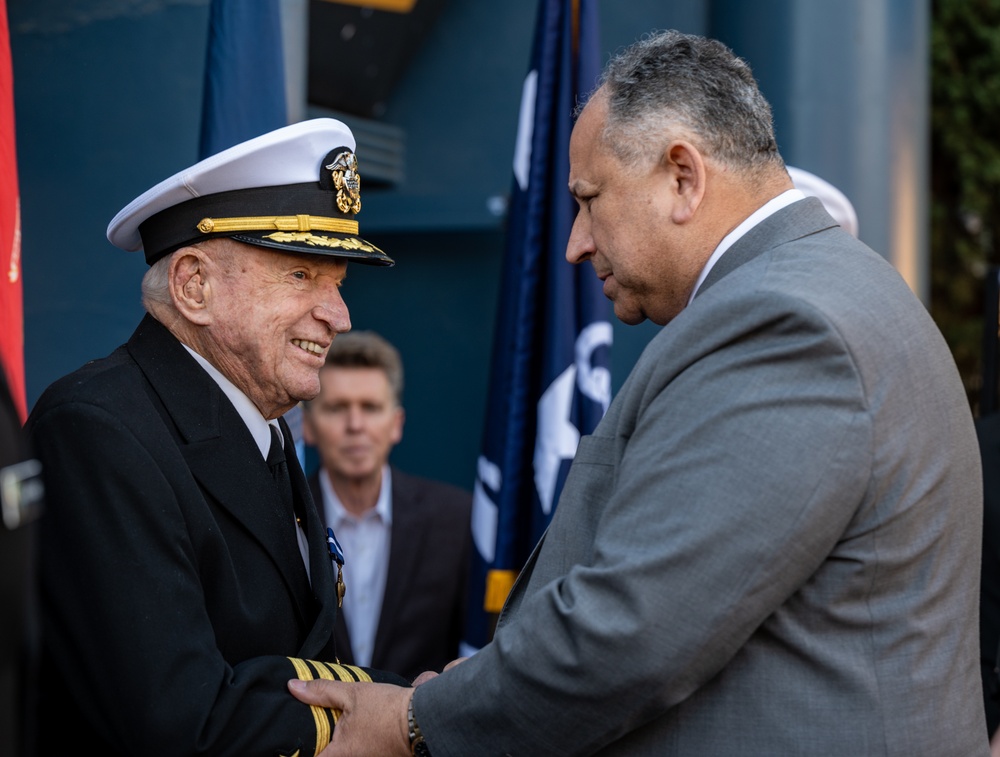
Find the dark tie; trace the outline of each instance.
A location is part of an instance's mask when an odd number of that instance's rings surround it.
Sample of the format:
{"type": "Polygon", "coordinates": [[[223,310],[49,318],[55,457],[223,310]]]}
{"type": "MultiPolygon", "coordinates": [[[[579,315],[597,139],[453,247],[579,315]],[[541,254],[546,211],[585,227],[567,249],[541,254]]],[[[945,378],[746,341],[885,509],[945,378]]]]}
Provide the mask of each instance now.
{"type": "MultiPolygon", "coordinates": [[[[280,517],[286,521],[293,519],[292,526],[286,533],[292,536],[294,544],[298,545],[299,532],[295,524],[298,523],[304,534],[306,525],[305,516],[297,510],[283,442],[283,432],[275,425],[270,423],[271,443],[266,460],[280,495],[280,517]]],[[[313,601],[307,572],[301,571],[302,585],[297,593],[304,607],[309,607],[313,601]]]]}
{"type": "Polygon", "coordinates": [[[281,433],[275,425],[269,424],[271,435],[271,444],[266,460],[281,496],[282,510],[283,516],[294,518],[295,514],[293,493],[281,433]]]}

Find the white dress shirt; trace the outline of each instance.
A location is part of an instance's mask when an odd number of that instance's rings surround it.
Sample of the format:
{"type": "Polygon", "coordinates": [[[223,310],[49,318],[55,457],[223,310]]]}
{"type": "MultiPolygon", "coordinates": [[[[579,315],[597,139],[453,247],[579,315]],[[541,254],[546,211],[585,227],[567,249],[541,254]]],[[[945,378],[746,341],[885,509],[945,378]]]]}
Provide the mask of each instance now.
{"type": "Polygon", "coordinates": [[[359,517],[347,512],[334,490],[326,470],[320,469],[319,478],[327,524],[332,528],[342,547],[345,561],[343,570],[346,587],[342,610],[350,638],[355,665],[370,667],[382,603],[386,586],[392,517],[391,492],[391,472],[387,464],[382,470],[382,482],[377,505],[359,517]]]}

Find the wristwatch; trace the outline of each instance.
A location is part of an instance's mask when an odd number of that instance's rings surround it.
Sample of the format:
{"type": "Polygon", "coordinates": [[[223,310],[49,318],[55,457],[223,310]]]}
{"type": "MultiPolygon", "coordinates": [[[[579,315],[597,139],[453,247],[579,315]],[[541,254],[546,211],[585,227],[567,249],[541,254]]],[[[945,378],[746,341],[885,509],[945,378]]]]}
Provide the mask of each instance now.
{"type": "Polygon", "coordinates": [[[415,718],[413,708],[413,697],[411,696],[408,706],[408,711],[407,715],[408,723],[408,731],[411,754],[414,757],[431,757],[431,754],[415,718]]]}

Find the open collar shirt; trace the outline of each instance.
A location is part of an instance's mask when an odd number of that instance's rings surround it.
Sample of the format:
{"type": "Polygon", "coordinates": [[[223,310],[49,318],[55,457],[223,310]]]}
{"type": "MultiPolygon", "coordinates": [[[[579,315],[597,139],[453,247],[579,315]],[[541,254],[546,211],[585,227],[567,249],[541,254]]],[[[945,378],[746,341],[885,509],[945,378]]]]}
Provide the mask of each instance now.
{"type": "Polygon", "coordinates": [[[386,464],[382,472],[382,483],[376,506],[359,517],[348,512],[335,492],[325,468],[320,470],[319,477],[327,525],[333,529],[344,551],[344,577],[347,588],[342,609],[349,635],[355,664],[370,667],[387,578],[392,516],[391,489],[391,470],[386,464]]]}

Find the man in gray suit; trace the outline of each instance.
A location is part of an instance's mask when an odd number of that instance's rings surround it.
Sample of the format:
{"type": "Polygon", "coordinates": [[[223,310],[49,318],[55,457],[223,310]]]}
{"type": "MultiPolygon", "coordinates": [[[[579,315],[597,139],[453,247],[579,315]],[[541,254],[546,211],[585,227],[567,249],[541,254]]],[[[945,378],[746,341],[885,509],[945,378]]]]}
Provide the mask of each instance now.
{"type": "Polygon", "coordinates": [[[289,684],[298,697],[344,710],[326,755],[688,755],[696,757],[801,755],[988,755],[978,668],[977,613],[982,500],[979,454],[970,410],[949,349],[923,306],[890,264],[838,226],[818,201],[795,190],[775,145],[771,115],[746,64],[716,41],[670,32],[647,37],[611,61],[573,130],[569,186],[580,207],[566,253],[570,263],[591,263],[622,322],[662,324],[592,436],[582,438],[553,521],[513,588],[490,645],[411,691],[382,686],[289,684]]]}

